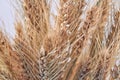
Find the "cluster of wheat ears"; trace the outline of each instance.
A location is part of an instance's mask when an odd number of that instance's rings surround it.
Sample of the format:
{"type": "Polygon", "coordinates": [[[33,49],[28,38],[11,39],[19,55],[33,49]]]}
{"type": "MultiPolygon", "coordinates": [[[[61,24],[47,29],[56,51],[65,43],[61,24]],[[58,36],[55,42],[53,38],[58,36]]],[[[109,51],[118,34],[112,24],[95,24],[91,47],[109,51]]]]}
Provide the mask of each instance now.
{"type": "Polygon", "coordinates": [[[20,12],[18,12],[16,7],[16,11],[19,14],[15,17],[21,16],[21,20],[16,19],[15,26],[16,32],[14,40],[13,38],[14,43],[11,44],[7,36],[3,32],[1,29],[0,33],[0,80],[120,80],[120,63],[116,64],[116,61],[119,56],[120,59],[120,12],[115,7],[114,0],[94,0],[94,4],[90,7],[90,3],[85,0],[59,0],[60,5],[58,7],[58,15],[51,14],[51,2],[47,0],[18,0],[22,5],[18,8],[23,10],[20,12]],[[54,17],[54,25],[51,25],[50,15],[54,17]]]}

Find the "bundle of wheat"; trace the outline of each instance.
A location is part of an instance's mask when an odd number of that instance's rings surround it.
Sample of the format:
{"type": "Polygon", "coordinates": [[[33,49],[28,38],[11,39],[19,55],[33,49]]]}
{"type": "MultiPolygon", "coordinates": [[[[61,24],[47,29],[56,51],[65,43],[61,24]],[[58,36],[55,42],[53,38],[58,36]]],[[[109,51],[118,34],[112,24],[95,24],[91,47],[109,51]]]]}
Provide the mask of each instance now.
{"type": "Polygon", "coordinates": [[[120,79],[120,65],[115,64],[116,60],[116,56],[119,56],[120,42],[120,12],[115,10],[115,6],[112,0],[95,0],[93,5],[85,0],[60,0],[60,6],[57,17],[55,17],[55,22],[54,29],[52,28],[50,18],[51,13],[50,12],[50,6],[47,2],[47,0],[20,0],[23,10],[22,21],[16,21],[15,23],[16,35],[14,40],[14,44],[11,45],[7,37],[1,31],[0,34],[0,80],[111,80],[120,79]],[[24,22],[24,24],[21,23],[24,22]]]}

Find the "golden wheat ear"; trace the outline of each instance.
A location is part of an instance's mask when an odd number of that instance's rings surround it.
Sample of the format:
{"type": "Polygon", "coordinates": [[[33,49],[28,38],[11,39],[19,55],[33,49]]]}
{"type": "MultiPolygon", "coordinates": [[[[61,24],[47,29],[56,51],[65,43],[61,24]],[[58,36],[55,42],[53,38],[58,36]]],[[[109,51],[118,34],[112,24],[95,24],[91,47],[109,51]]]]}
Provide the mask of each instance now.
{"type": "Polygon", "coordinates": [[[24,15],[25,19],[24,25],[21,25],[21,23],[16,22],[16,29],[17,33],[15,39],[14,38],[15,43],[14,46],[13,46],[20,59],[22,63],[23,67],[22,69],[24,70],[24,75],[26,75],[26,79],[31,80],[37,80],[42,79],[40,80],[44,79],[45,80],[46,78],[44,74],[44,71],[42,70],[46,69],[44,67],[46,64],[45,59],[41,59],[44,54],[44,49],[42,49],[44,39],[48,32],[48,29],[50,29],[48,18],[49,16],[49,9],[45,0],[40,0],[42,1],[37,0],[31,1],[33,0],[24,0],[22,4],[25,4],[23,5],[22,6],[24,11],[24,15]]]}
{"type": "Polygon", "coordinates": [[[17,54],[12,48],[10,43],[9,40],[6,35],[4,35],[0,30],[0,79],[3,80],[19,80],[23,79],[24,76],[23,75],[24,72],[22,68],[21,62],[18,55],[17,54]]]}
{"type": "Polygon", "coordinates": [[[49,31],[48,29],[50,28],[49,19],[49,14],[50,16],[49,10],[49,6],[48,6],[46,1],[44,0],[39,0],[41,1],[37,0],[32,0],[34,1],[30,0],[24,0],[24,4],[23,6],[24,10],[24,14],[26,18],[25,21],[26,27],[25,25],[26,31],[26,33],[29,39],[30,39],[29,42],[31,46],[36,48],[39,49],[43,41],[45,36],[48,32],[49,31]]]}

